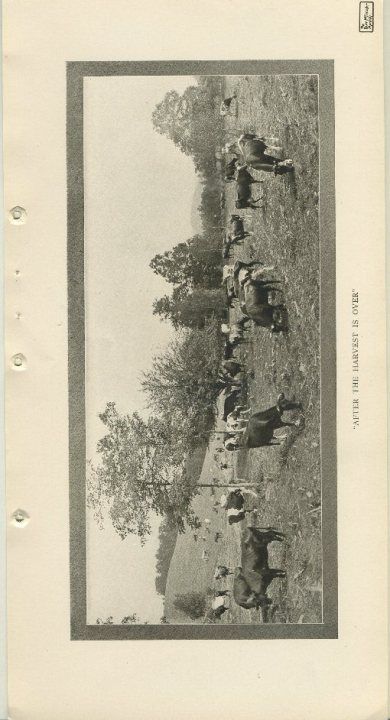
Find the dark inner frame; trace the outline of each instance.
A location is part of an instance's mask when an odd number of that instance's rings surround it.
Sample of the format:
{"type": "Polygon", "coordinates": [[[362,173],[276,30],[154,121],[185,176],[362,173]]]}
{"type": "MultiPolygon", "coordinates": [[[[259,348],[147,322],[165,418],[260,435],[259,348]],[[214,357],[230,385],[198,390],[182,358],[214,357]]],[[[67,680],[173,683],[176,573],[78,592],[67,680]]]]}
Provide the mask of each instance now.
{"type": "Polygon", "coordinates": [[[296,639],[337,638],[338,587],[337,582],[337,481],[336,428],[336,311],[334,129],[334,64],[332,60],[294,60],[290,61],[247,60],[243,61],[227,61],[67,62],[67,188],[68,356],[70,551],[70,584],[71,640],[177,639],[296,639]],[[323,622],[319,624],[205,625],[87,625],[86,546],[86,433],[85,410],[85,316],[84,293],[84,178],[83,155],[83,77],[122,76],[203,75],[246,75],[315,74],[319,76],[320,223],[321,353],[321,472],[322,494],[323,584],[323,622]]]}

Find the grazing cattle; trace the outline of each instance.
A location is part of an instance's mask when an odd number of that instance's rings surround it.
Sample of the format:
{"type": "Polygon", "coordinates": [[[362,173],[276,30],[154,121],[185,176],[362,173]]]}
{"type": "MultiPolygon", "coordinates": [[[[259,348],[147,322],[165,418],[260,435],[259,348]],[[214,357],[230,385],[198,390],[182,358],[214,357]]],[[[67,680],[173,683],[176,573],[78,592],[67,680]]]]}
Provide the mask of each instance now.
{"type": "Polygon", "coordinates": [[[253,608],[266,607],[272,603],[266,594],[268,588],[273,579],[277,577],[285,577],[286,573],[282,570],[270,568],[268,558],[268,544],[273,541],[283,541],[285,538],[284,534],[272,528],[262,529],[249,527],[242,533],[241,546],[241,566],[236,568],[234,573],[233,596],[238,605],[247,609],[253,608]]]}
{"type": "Polygon", "coordinates": [[[231,230],[227,237],[224,241],[223,254],[224,259],[229,258],[231,250],[234,246],[242,243],[245,238],[253,235],[253,232],[245,230],[243,220],[240,216],[236,215],[232,215],[230,221],[231,226],[231,230]]]}
{"type": "Polygon", "coordinates": [[[222,362],[222,366],[223,370],[227,372],[231,377],[235,377],[242,370],[242,366],[240,362],[233,360],[225,360],[223,361],[222,362]]]}
{"type": "Polygon", "coordinates": [[[218,565],[215,570],[214,575],[214,579],[216,580],[221,579],[229,575],[233,574],[233,571],[231,570],[226,566],[222,565],[218,565]]]}
{"type": "Polygon", "coordinates": [[[275,269],[274,266],[265,266],[262,262],[258,261],[244,262],[238,259],[234,264],[231,274],[233,278],[235,292],[238,297],[240,291],[249,280],[257,281],[260,288],[263,283],[271,285],[280,283],[280,281],[272,279],[266,280],[262,279],[265,274],[275,269]]]}
{"type": "Polygon", "coordinates": [[[273,334],[287,330],[287,310],[285,304],[271,305],[268,300],[268,292],[278,290],[273,284],[265,281],[249,279],[244,283],[243,292],[243,299],[240,303],[241,311],[258,326],[269,328],[273,334]]]}
{"type": "Polygon", "coordinates": [[[221,462],[223,463],[219,463],[219,466],[220,470],[224,470],[231,469],[233,467],[232,465],[225,462],[221,462]]]}
{"type": "Polygon", "coordinates": [[[248,413],[250,413],[250,410],[244,410],[242,406],[236,406],[233,411],[228,414],[226,421],[226,427],[227,431],[231,432],[235,432],[242,429],[246,427],[248,420],[248,413]]]}
{"type": "MultiPolygon", "coordinates": [[[[224,241],[222,255],[225,260],[230,258],[232,249],[234,246],[242,244],[243,239],[250,233],[246,233],[242,236],[233,236],[229,233],[224,241]]],[[[225,282],[227,278],[223,278],[223,282],[225,282]]]]}
{"type": "Polygon", "coordinates": [[[277,444],[281,444],[274,436],[275,430],[287,426],[300,426],[301,422],[299,419],[292,422],[283,421],[282,416],[285,411],[297,409],[302,410],[302,403],[290,402],[286,400],[282,393],[278,398],[277,404],[266,410],[255,412],[249,419],[247,427],[242,437],[242,441],[241,446],[249,449],[277,444]]]}
{"type": "Polygon", "coordinates": [[[252,134],[242,134],[238,140],[236,145],[238,152],[243,155],[245,163],[254,169],[266,172],[274,172],[274,174],[281,174],[293,171],[294,167],[291,159],[281,161],[269,153],[269,149],[264,139],[252,134]]]}
{"type": "Polygon", "coordinates": [[[230,451],[234,451],[240,448],[241,446],[241,436],[238,434],[234,434],[236,435],[231,435],[224,440],[224,446],[225,450],[230,451]]]}
{"type": "Polygon", "coordinates": [[[238,488],[233,490],[227,495],[222,495],[220,501],[221,507],[226,510],[229,525],[237,523],[243,520],[248,512],[252,512],[254,511],[244,510],[245,502],[244,494],[251,495],[257,499],[257,495],[252,491],[238,488]]]}
{"type": "Polygon", "coordinates": [[[237,209],[249,208],[256,209],[260,208],[255,204],[262,198],[252,199],[251,185],[258,184],[262,182],[261,180],[255,180],[249,172],[247,171],[246,166],[238,166],[236,179],[237,199],[235,205],[237,209]]]}
{"type": "Polygon", "coordinates": [[[234,179],[235,173],[236,171],[236,167],[238,160],[235,156],[230,162],[225,165],[225,169],[224,176],[225,181],[229,182],[234,179]]]}
{"type": "Polygon", "coordinates": [[[244,227],[244,222],[242,217],[236,214],[232,214],[230,218],[231,230],[233,236],[237,235],[241,235],[245,232],[244,227]]]}
{"type": "Polygon", "coordinates": [[[219,619],[224,613],[229,607],[225,605],[226,599],[229,595],[229,590],[220,590],[222,591],[217,590],[214,594],[214,599],[212,603],[212,611],[214,618],[219,619]]]}
{"type": "Polygon", "coordinates": [[[235,407],[237,403],[240,394],[240,390],[241,389],[237,388],[230,391],[226,391],[223,395],[223,405],[222,419],[225,423],[229,414],[235,407]]]}
{"type": "Polygon", "coordinates": [[[235,322],[230,324],[224,323],[221,326],[221,332],[229,337],[227,339],[230,343],[234,347],[244,340],[244,329],[245,325],[250,319],[242,313],[241,316],[237,318],[235,322]]]}
{"type": "Polygon", "coordinates": [[[220,107],[220,113],[223,117],[224,116],[228,114],[231,113],[232,108],[231,108],[233,101],[237,98],[236,94],[234,94],[230,97],[226,98],[222,100],[220,107]]]}
{"type": "Polygon", "coordinates": [[[223,353],[223,359],[226,360],[235,359],[234,353],[236,348],[239,343],[240,342],[231,342],[228,337],[227,339],[226,337],[224,344],[223,353]]]}

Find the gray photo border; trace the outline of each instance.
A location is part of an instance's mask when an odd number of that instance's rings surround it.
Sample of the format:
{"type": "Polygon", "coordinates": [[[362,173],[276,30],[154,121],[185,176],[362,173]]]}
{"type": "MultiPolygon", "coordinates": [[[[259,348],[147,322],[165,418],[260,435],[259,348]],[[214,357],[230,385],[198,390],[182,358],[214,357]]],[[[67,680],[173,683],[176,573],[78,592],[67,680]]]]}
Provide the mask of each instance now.
{"type": "Polygon", "coordinates": [[[67,63],[67,161],[68,329],[70,550],[70,580],[71,640],[181,639],[309,639],[338,637],[337,528],[336,387],[336,306],[334,132],[334,60],[246,60],[242,61],[196,61],[130,62],[112,61],[67,63]],[[155,75],[203,75],[315,74],[319,76],[320,168],[321,333],[321,414],[323,553],[323,622],[319,624],[207,625],[87,625],[86,596],[86,434],[85,411],[85,328],[84,285],[84,178],[83,155],[83,78],[92,76],[155,75]]]}

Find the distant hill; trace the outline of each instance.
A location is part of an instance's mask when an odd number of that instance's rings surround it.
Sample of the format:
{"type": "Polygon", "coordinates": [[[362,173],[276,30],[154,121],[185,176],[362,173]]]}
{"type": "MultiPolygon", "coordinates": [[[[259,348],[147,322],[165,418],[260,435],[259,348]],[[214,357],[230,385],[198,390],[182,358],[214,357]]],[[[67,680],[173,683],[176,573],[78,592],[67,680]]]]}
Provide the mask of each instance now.
{"type": "MultiPolygon", "coordinates": [[[[160,595],[164,595],[166,590],[166,584],[171,560],[176,546],[178,535],[178,529],[169,525],[169,518],[165,517],[160,524],[159,533],[159,546],[156,555],[156,571],[155,586],[157,591],[160,595]]],[[[199,447],[188,457],[185,466],[187,475],[194,480],[194,484],[198,482],[202,469],[205,453],[205,447],[199,447]]]]}
{"type": "Polygon", "coordinates": [[[167,577],[171,560],[176,544],[178,533],[177,528],[171,527],[168,518],[164,518],[160,526],[158,535],[159,539],[159,546],[156,555],[156,571],[155,586],[157,591],[160,595],[164,595],[165,593],[167,577]]]}
{"type": "MultiPolygon", "coordinates": [[[[222,562],[225,558],[219,556],[221,552],[221,545],[212,541],[215,532],[221,529],[221,519],[210,510],[215,498],[211,493],[211,488],[202,488],[192,503],[192,507],[201,521],[208,517],[211,521],[208,548],[210,559],[206,564],[201,557],[204,546],[201,540],[201,536],[205,531],[204,527],[196,533],[200,538],[195,542],[194,533],[190,528],[183,534],[178,535],[168,574],[165,593],[164,614],[170,623],[189,623],[193,622],[188,616],[174,607],[176,594],[196,591],[205,593],[213,584],[213,573],[218,560],[222,562]]],[[[210,482],[210,472],[212,465],[212,454],[209,449],[191,458],[192,471],[197,473],[199,479],[204,482],[210,482]]]]}

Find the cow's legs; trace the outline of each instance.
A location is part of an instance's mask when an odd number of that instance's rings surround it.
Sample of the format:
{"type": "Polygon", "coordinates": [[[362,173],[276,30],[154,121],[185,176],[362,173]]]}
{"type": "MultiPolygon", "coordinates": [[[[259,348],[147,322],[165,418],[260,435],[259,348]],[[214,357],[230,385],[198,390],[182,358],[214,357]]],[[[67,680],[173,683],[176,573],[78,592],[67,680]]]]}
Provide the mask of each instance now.
{"type": "Polygon", "coordinates": [[[302,403],[292,402],[290,402],[283,400],[280,404],[282,411],[287,411],[296,409],[300,410],[304,409],[302,407],[302,403]]]}
{"type": "Polygon", "coordinates": [[[278,577],[286,577],[286,571],[280,569],[276,569],[270,568],[269,571],[270,576],[271,574],[272,579],[278,577]]]}

